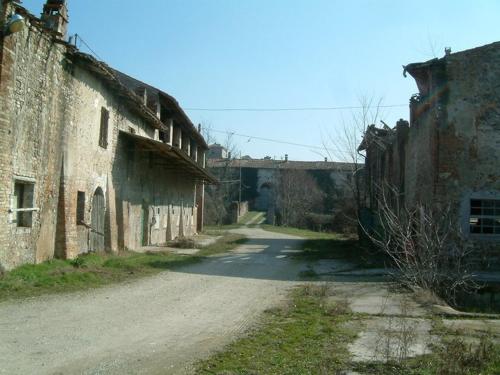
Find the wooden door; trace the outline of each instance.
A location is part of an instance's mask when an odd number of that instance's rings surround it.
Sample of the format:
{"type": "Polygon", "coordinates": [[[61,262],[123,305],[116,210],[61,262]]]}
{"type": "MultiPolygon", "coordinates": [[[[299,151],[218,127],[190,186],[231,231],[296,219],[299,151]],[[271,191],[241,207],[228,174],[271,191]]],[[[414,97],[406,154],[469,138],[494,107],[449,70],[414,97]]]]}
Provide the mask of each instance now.
{"type": "Polygon", "coordinates": [[[105,228],[105,204],[103,192],[101,188],[98,188],[95,193],[92,201],[91,224],[89,245],[90,251],[95,252],[101,252],[105,250],[105,240],[104,236],[105,228]]]}
{"type": "Polygon", "coordinates": [[[149,220],[150,222],[149,215],[149,208],[147,204],[143,202],[141,216],[141,245],[143,246],[147,246],[149,245],[150,229],[149,220]]]}

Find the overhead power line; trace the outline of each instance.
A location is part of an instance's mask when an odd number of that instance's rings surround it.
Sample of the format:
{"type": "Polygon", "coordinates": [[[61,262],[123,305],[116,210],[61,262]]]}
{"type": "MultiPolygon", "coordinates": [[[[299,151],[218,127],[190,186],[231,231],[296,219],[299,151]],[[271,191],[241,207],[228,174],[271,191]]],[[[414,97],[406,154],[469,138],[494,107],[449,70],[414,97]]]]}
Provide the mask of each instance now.
{"type": "Polygon", "coordinates": [[[311,145],[304,144],[293,142],[286,141],[275,139],[256,136],[249,135],[228,131],[216,130],[212,128],[207,130],[211,132],[219,133],[241,137],[248,138],[248,141],[254,140],[258,140],[263,141],[276,143],[289,145],[311,149],[340,153],[348,155],[352,154],[348,151],[335,148],[311,145]]]}
{"type": "Polygon", "coordinates": [[[98,59],[101,61],[104,61],[89,45],[79,34],[75,34],[74,37],[74,44],[78,49],[77,45],[79,41],[80,42],[80,46],[81,48],[81,44],[85,45],[88,50],[98,59]]]}
{"type": "MultiPolygon", "coordinates": [[[[359,106],[341,106],[337,107],[300,107],[278,108],[198,108],[192,107],[183,109],[190,111],[196,111],[219,112],[282,112],[305,111],[324,111],[345,110],[362,109],[367,107],[359,106]]],[[[373,108],[387,108],[404,107],[408,107],[408,104],[392,104],[390,105],[381,105],[373,108]]]]}

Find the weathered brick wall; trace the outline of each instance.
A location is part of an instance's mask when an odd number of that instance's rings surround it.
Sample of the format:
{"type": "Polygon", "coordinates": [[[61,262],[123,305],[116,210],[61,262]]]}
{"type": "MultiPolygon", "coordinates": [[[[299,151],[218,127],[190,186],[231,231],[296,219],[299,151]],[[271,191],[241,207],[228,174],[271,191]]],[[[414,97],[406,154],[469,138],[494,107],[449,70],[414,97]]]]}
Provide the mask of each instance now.
{"type": "Polygon", "coordinates": [[[440,129],[440,171],[440,193],[453,194],[454,198],[461,199],[473,192],[490,191],[499,195],[500,191],[500,88],[499,84],[500,76],[500,42],[495,44],[448,56],[446,63],[446,71],[449,88],[449,98],[447,108],[447,121],[440,129]]]}
{"type": "MultiPolygon", "coordinates": [[[[105,208],[105,248],[112,251],[141,246],[143,227],[148,234],[147,243],[152,244],[164,243],[168,239],[196,233],[197,219],[195,181],[182,167],[169,165],[161,156],[147,154],[139,150],[133,151],[137,146],[124,147],[120,143],[120,130],[155,139],[155,129],[138,115],[130,112],[113,89],[67,54],[68,46],[53,39],[53,35],[36,25],[36,20],[27,15],[25,31],[1,38],[0,64],[0,269],[10,269],[22,264],[39,262],[55,257],[71,258],[89,250],[89,228],[94,194],[99,187],[104,192],[105,208]],[[34,206],[40,210],[33,213],[32,227],[23,229],[11,220],[16,215],[9,215],[16,176],[35,182],[34,206]],[[108,147],[99,147],[99,137],[102,106],[109,110],[108,147]],[[77,223],[77,192],[85,192],[84,225],[77,223]]],[[[11,11],[11,3],[6,3],[7,7],[2,14],[2,21],[11,11]]]]}
{"type": "Polygon", "coordinates": [[[434,195],[436,168],[435,162],[436,150],[436,132],[435,113],[434,109],[428,109],[419,116],[410,126],[408,136],[408,142],[406,148],[405,177],[405,203],[410,206],[417,202],[424,203],[432,202],[434,195]]]}
{"type": "MultiPolygon", "coordinates": [[[[475,258],[481,266],[499,265],[500,243],[500,236],[486,235],[474,235],[469,233],[470,199],[500,199],[500,87],[498,83],[500,78],[500,42],[489,45],[450,55],[425,67],[428,79],[426,83],[430,90],[426,98],[426,110],[412,122],[407,157],[407,202],[423,201],[430,202],[436,207],[450,206],[458,220],[463,232],[476,249],[475,258]]],[[[420,77],[425,77],[420,71],[420,77]]]]}
{"type": "MultiPolygon", "coordinates": [[[[3,37],[1,41],[0,112],[0,207],[0,267],[9,269],[28,262],[33,263],[51,258],[54,254],[54,249],[62,149],[62,128],[68,117],[68,107],[67,102],[71,97],[71,83],[65,69],[64,47],[53,42],[51,37],[30,24],[30,20],[26,19],[26,28],[21,32],[3,37]],[[34,193],[34,206],[40,210],[33,213],[32,228],[20,228],[14,221],[16,215],[8,215],[16,176],[31,179],[35,182],[34,193]]],[[[3,18],[12,11],[11,4],[7,3],[3,18]]]]}

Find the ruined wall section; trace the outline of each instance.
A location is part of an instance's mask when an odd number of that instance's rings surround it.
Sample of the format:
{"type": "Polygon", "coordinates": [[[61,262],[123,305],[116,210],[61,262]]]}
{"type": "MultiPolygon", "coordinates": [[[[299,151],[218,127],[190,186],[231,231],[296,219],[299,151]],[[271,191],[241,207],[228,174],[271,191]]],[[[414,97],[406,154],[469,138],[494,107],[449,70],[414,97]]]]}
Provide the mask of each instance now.
{"type": "MultiPolygon", "coordinates": [[[[447,108],[447,121],[442,123],[439,130],[440,143],[439,148],[439,175],[438,194],[441,199],[457,202],[456,210],[461,220],[464,233],[469,233],[469,223],[470,199],[500,199],[500,66],[500,43],[495,43],[490,45],[451,55],[445,58],[447,83],[449,88],[449,98],[447,108]]],[[[498,246],[499,236],[481,236],[480,241],[496,241],[498,246]]]]}
{"type": "MultiPolygon", "coordinates": [[[[435,163],[436,157],[436,150],[437,140],[436,136],[435,107],[423,109],[424,103],[413,103],[420,108],[420,115],[412,122],[408,132],[408,141],[406,146],[404,176],[404,193],[406,205],[411,206],[417,203],[430,204],[434,198],[435,194],[435,178],[437,172],[435,163]]],[[[422,102],[428,99],[422,98],[422,102]]]]}
{"type": "MultiPolygon", "coordinates": [[[[0,86],[0,195],[0,268],[10,269],[22,264],[39,262],[53,257],[57,217],[62,148],[62,135],[63,127],[68,117],[67,104],[71,97],[71,82],[66,70],[65,47],[55,42],[51,36],[31,24],[28,17],[24,31],[2,38],[2,52],[0,86]],[[14,187],[16,179],[21,179],[34,185],[33,206],[40,209],[32,213],[31,227],[20,227],[17,222],[17,214],[7,214],[14,203],[14,187]]],[[[11,12],[11,4],[7,2],[4,17],[11,12]]]]}

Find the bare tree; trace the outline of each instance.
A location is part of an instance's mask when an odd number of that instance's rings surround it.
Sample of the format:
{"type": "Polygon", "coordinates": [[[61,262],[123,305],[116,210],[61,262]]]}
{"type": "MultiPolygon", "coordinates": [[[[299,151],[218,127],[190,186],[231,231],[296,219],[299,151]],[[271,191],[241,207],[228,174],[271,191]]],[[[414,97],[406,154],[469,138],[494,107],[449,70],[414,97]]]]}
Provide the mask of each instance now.
{"type": "MultiPolygon", "coordinates": [[[[207,187],[206,191],[205,218],[205,224],[214,225],[220,225],[225,224],[228,220],[228,214],[230,203],[236,199],[237,191],[236,187],[239,183],[239,177],[236,168],[234,168],[234,157],[237,153],[237,147],[232,133],[228,133],[223,143],[223,147],[228,151],[228,158],[222,160],[218,160],[218,168],[210,168],[210,162],[208,168],[219,180],[219,185],[207,187]]],[[[204,136],[215,143],[215,138],[212,137],[212,127],[209,125],[203,127],[204,136]]]]}
{"type": "Polygon", "coordinates": [[[307,215],[314,212],[321,212],[324,194],[317,184],[313,176],[302,170],[281,170],[276,190],[276,208],[279,215],[281,224],[289,226],[304,227],[307,221],[307,215]]]}
{"type": "Polygon", "coordinates": [[[381,187],[378,196],[378,221],[373,228],[364,228],[367,234],[376,246],[388,255],[398,270],[398,279],[407,286],[417,286],[431,291],[449,301],[454,302],[457,291],[470,291],[476,288],[470,269],[469,257],[472,250],[467,244],[462,235],[455,216],[449,207],[441,207],[437,209],[431,209],[421,204],[416,205],[410,208],[400,206],[397,191],[387,186],[381,187]]]}
{"type": "MultiPolygon", "coordinates": [[[[344,120],[341,127],[337,132],[328,134],[324,141],[323,146],[330,160],[336,160],[351,164],[351,178],[342,182],[348,185],[351,190],[353,201],[344,201],[345,206],[342,210],[344,218],[352,223],[353,227],[358,225],[360,210],[366,206],[367,192],[364,185],[365,183],[363,172],[366,156],[364,152],[360,152],[358,149],[369,126],[378,123],[381,119],[382,113],[381,109],[382,102],[382,98],[378,98],[365,96],[360,96],[358,100],[360,105],[358,110],[352,112],[349,120],[344,120]],[[354,217],[350,216],[352,212],[356,213],[354,217]]],[[[358,227],[359,236],[363,234],[362,230],[358,227]]]]}

